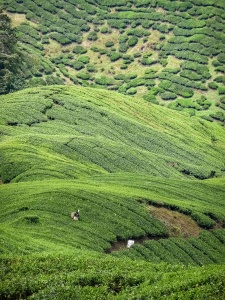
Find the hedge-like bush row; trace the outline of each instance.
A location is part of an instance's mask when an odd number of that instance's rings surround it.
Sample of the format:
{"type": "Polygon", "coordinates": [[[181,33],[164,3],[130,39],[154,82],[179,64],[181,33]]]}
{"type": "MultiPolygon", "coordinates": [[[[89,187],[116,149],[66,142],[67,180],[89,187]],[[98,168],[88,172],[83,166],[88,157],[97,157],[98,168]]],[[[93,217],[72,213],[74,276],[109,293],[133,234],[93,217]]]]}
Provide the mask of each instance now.
{"type": "Polygon", "coordinates": [[[188,20],[182,21],[177,25],[181,28],[188,29],[198,28],[202,28],[206,26],[206,22],[204,20],[192,19],[191,18],[188,20]]]}
{"type": "Polygon", "coordinates": [[[134,19],[146,20],[157,21],[164,20],[164,14],[157,12],[153,9],[149,8],[149,9],[143,11],[145,12],[131,11],[122,11],[122,10],[117,12],[110,15],[110,17],[114,20],[130,20],[134,19]]]}
{"type": "Polygon", "coordinates": [[[177,98],[177,95],[173,92],[162,92],[164,93],[160,93],[160,97],[164,100],[173,100],[177,98]]]}
{"type": "Polygon", "coordinates": [[[41,40],[38,30],[35,28],[30,26],[26,23],[24,23],[20,24],[17,28],[18,32],[19,31],[18,36],[19,38],[24,37],[24,35],[28,37],[26,38],[30,37],[37,41],[40,41],[41,40]]]}
{"type": "Polygon", "coordinates": [[[170,29],[171,29],[168,25],[159,23],[156,23],[152,25],[152,29],[157,30],[162,33],[164,34],[168,33],[170,29]]]}
{"type": "MultiPolygon", "coordinates": [[[[159,84],[159,88],[161,88],[166,91],[172,92],[185,98],[189,98],[193,96],[194,93],[192,89],[183,85],[180,83],[170,82],[172,81],[166,80],[162,80],[159,84]]],[[[180,77],[177,78],[180,79],[180,77]]],[[[178,81],[180,81],[179,79],[178,81]]]]}
{"type": "Polygon", "coordinates": [[[184,2],[176,1],[172,3],[171,1],[163,0],[158,0],[157,3],[158,5],[162,7],[166,10],[173,12],[177,11],[175,10],[179,11],[183,12],[184,11],[188,11],[186,10],[192,7],[191,3],[187,2],[184,2]]]}
{"type": "Polygon", "coordinates": [[[154,7],[158,6],[157,5],[157,0],[136,0],[134,5],[138,8],[139,7],[144,7],[148,8],[149,6],[154,7]]]}
{"type": "Polygon", "coordinates": [[[175,264],[196,265],[211,264],[216,262],[218,263],[225,262],[223,257],[225,249],[223,245],[224,241],[224,232],[217,231],[213,232],[202,231],[199,237],[194,237],[187,239],[177,238],[175,237],[167,239],[161,239],[157,241],[152,240],[146,241],[141,245],[140,244],[136,244],[129,249],[118,252],[112,254],[118,257],[123,257],[127,255],[135,259],[142,259],[156,263],[165,262],[175,264]]]}
{"type": "Polygon", "coordinates": [[[184,61],[181,65],[182,69],[185,69],[194,71],[199,74],[200,74],[207,79],[211,78],[210,77],[209,70],[207,66],[200,64],[196,62],[189,62],[184,61]]]}
{"type": "Polygon", "coordinates": [[[204,77],[203,77],[199,74],[191,70],[185,70],[181,72],[180,71],[180,76],[183,77],[187,78],[188,79],[193,81],[197,80],[198,81],[204,79],[204,77]]]}
{"type": "Polygon", "coordinates": [[[107,20],[108,25],[113,28],[119,29],[123,29],[127,27],[127,22],[123,20],[112,19],[110,20],[111,19],[107,20]]]}
{"type": "Polygon", "coordinates": [[[127,35],[130,36],[128,35],[133,35],[139,37],[149,36],[150,34],[148,30],[140,28],[136,28],[138,29],[128,29],[126,32],[127,35]]]}
{"type": "Polygon", "coordinates": [[[219,66],[215,68],[215,71],[223,73],[225,73],[225,66],[219,66]]]}
{"type": "Polygon", "coordinates": [[[215,82],[222,83],[225,85],[225,76],[223,75],[219,75],[221,76],[218,76],[215,78],[214,79],[215,82]]]}
{"type": "Polygon", "coordinates": [[[181,43],[177,44],[169,43],[165,46],[164,45],[163,50],[174,52],[175,51],[192,51],[196,53],[198,53],[204,56],[209,56],[213,54],[214,55],[218,54],[218,50],[215,49],[211,47],[210,48],[206,48],[205,46],[201,44],[196,42],[191,42],[191,43],[188,41],[181,43]]]}

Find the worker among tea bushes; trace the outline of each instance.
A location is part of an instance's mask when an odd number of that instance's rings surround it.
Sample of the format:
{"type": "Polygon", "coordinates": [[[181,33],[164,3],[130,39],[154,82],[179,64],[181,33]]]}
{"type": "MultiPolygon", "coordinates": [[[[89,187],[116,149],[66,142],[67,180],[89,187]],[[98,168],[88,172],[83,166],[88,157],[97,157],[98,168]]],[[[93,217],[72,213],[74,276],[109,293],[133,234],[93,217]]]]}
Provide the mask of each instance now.
{"type": "Polygon", "coordinates": [[[79,209],[75,212],[71,213],[71,218],[74,220],[79,220],[79,209]]]}
{"type": "Polygon", "coordinates": [[[80,219],[79,218],[79,208],[74,214],[74,215],[73,219],[76,220],[80,219]]]}

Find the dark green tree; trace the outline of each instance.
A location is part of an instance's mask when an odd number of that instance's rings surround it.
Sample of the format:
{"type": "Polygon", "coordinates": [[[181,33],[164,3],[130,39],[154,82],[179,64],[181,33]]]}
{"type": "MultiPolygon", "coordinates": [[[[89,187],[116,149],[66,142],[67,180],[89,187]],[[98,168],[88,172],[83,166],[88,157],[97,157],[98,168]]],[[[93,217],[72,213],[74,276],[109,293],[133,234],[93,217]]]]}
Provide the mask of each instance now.
{"type": "Polygon", "coordinates": [[[0,94],[4,94],[8,93],[12,90],[15,90],[15,81],[18,81],[17,74],[17,68],[19,61],[19,55],[16,50],[17,40],[15,32],[12,27],[10,18],[5,14],[0,11],[0,94]]]}

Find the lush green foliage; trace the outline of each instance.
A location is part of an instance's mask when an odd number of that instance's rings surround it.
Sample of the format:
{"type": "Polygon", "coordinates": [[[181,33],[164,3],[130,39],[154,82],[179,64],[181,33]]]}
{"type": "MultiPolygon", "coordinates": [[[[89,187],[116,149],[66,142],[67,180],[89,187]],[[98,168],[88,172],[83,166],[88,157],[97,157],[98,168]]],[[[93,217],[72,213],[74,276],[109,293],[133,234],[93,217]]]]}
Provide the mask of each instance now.
{"type": "MultiPolygon", "coordinates": [[[[157,221],[150,218],[142,204],[162,202],[162,204],[190,215],[204,228],[212,228],[216,221],[225,222],[222,205],[224,197],[223,179],[215,178],[206,182],[197,180],[224,176],[224,131],[219,126],[187,117],[185,124],[182,116],[166,109],[146,104],[142,101],[101,90],[86,88],[51,87],[42,89],[31,89],[7,96],[1,97],[2,110],[1,121],[1,132],[2,140],[0,148],[1,162],[0,174],[3,182],[8,184],[1,186],[1,206],[7,205],[2,212],[2,217],[8,225],[2,232],[2,252],[14,251],[26,253],[37,249],[37,243],[44,250],[50,251],[52,245],[51,240],[58,239],[56,230],[56,236],[45,228],[52,228],[58,223],[61,232],[59,242],[60,248],[65,244],[70,247],[93,249],[101,251],[110,247],[110,243],[116,240],[144,236],[167,236],[167,230],[157,221]],[[70,212],[78,206],[82,212],[82,222],[68,224],[70,212]],[[27,227],[31,228],[29,241],[22,246],[27,233],[27,227]],[[42,236],[48,237],[48,242],[43,244],[42,236]],[[213,211],[211,205],[212,197],[214,200],[213,211]],[[16,190],[21,186],[19,196],[16,190]],[[35,235],[35,231],[39,233],[40,239],[35,235]],[[75,227],[77,235],[72,234],[75,227]],[[20,230],[20,238],[16,233],[20,230]],[[5,219],[5,214],[11,218],[5,219]]],[[[137,76],[130,74],[131,79],[137,76]]]]}
{"type": "MultiPolygon", "coordinates": [[[[91,162],[110,172],[119,171],[143,171],[153,175],[166,177],[172,175],[180,178],[184,173],[202,179],[210,177],[212,172],[217,176],[221,176],[223,165],[223,148],[212,143],[211,139],[207,132],[207,125],[196,120],[195,123],[187,121],[185,127],[183,123],[184,117],[177,116],[176,120],[172,121],[174,113],[154,108],[141,101],[131,105],[142,114],[143,106],[146,106],[145,119],[144,123],[137,122],[135,114],[128,118],[112,113],[110,102],[108,107],[100,111],[95,105],[95,101],[103,91],[89,91],[90,95],[85,98],[82,96],[83,90],[71,89],[53,88],[35,91],[31,90],[26,93],[21,92],[10,98],[1,99],[2,103],[2,121],[17,130],[24,124],[27,134],[27,142],[32,145],[33,130],[38,126],[45,134],[49,134],[53,128],[55,134],[60,132],[61,124],[71,124],[71,128],[67,127],[67,135],[72,135],[71,138],[65,136],[63,143],[56,137],[53,143],[47,136],[39,136],[37,140],[51,145],[52,152],[56,148],[62,155],[64,150],[69,156],[76,153],[80,157],[91,162]],[[166,133],[158,128],[152,123],[155,117],[154,113],[159,114],[168,128],[166,133]],[[182,124],[180,135],[174,136],[174,127],[179,128],[178,123],[182,124]],[[79,94],[79,101],[73,100],[73,92],[79,94]],[[168,168],[168,162],[175,162],[177,166],[168,168]],[[8,108],[15,99],[19,99],[13,105],[13,109],[8,108]],[[195,126],[202,132],[200,136],[196,133],[195,126]],[[158,167],[153,167],[156,157],[158,167]],[[79,137],[73,138],[74,130],[79,137]],[[87,133],[89,137],[88,141],[84,140],[87,133]],[[82,149],[86,143],[85,151],[82,149]],[[85,103],[89,99],[90,104],[85,103]],[[19,113],[22,109],[23,115],[19,113]],[[186,139],[190,140],[188,145],[186,139]],[[102,134],[105,140],[101,138],[102,134]]],[[[9,148],[14,149],[14,157],[21,152],[17,167],[9,167],[7,160],[2,159],[2,170],[1,175],[4,181],[17,181],[17,176],[23,177],[24,167],[28,170],[31,166],[23,163],[23,155],[25,163],[32,153],[24,150],[19,136],[15,136],[9,143],[5,143],[2,149],[2,155],[10,157],[9,148]]],[[[127,107],[129,100],[117,95],[116,105],[127,107]]],[[[224,141],[222,128],[212,128],[212,134],[224,141]]],[[[138,86],[143,83],[137,78],[128,82],[129,88],[138,86]]],[[[110,84],[107,78],[100,77],[94,80],[100,85],[110,84]]],[[[46,165],[47,161],[38,155],[39,166],[46,165]]],[[[68,174],[70,178],[76,177],[79,172],[79,168],[68,174]]],[[[61,160],[57,163],[62,165],[62,176],[65,176],[64,162],[61,160]]],[[[80,79],[87,79],[88,73],[80,73],[80,79]]],[[[40,151],[34,148],[35,154],[40,151]]],[[[108,97],[113,98],[110,93],[108,97]]]]}
{"type": "Polygon", "coordinates": [[[136,243],[131,249],[127,249],[118,252],[114,252],[113,255],[117,257],[129,257],[137,260],[141,258],[150,262],[158,263],[161,262],[166,262],[172,264],[199,265],[199,266],[207,264],[220,263],[224,263],[225,261],[224,252],[225,254],[224,236],[224,230],[219,230],[212,233],[206,231],[202,231],[199,237],[191,238],[185,240],[182,238],[174,238],[155,240],[146,241],[141,245],[136,243]],[[221,236],[223,237],[221,240],[221,236]]]}
{"type": "MultiPolygon", "coordinates": [[[[210,233],[203,231],[199,237],[186,240],[177,237],[165,239],[169,234],[166,225],[149,214],[148,205],[163,206],[190,216],[202,227],[206,229],[225,224],[224,197],[224,130],[218,125],[194,118],[186,117],[162,107],[147,104],[142,100],[91,88],[54,86],[41,88],[34,88],[1,97],[0,132],[0,175],[3,182],[0,186],[0,252],[1,275],[0,294],[1,299],[49,299],[53,297],[57,299],[137,299],[162,298],[203,299],[212,297],[222,300],[224,295],[224,251],[225,236],[224,229],[215,230],[210,233]],[[144,244],[109,254],[114,245],[132,239],[139,242],[140,238],[149,239],[144,244]],[[80,219],[77,223],[70,218],[70,213],[80,208],[80,219]]],[[[115,80],[122,80],[129,85],[128,92],[144,83],[134,74],[115,76],[115,80]]],[[[145,76],[154,78],[154,73],[149,70],[145,76]]]]}
{"type": "Polygon", "coordinates": [[[1,274],[2,278],[1,283],[0,294],[2,299],[17,299],[22,297],[29,299],[49,299],[53,297],[58,300],[61,299],[101,300],[110,299],[166,299],[202,299],[214,299],[223,300],[225,292],[224,287],[225,280],[224,275],[225,270],[223,265],[204,266],[200,268],[192,267],[174,266],[166,264],[161,264],[155,265],[141,261],[136,262],[128,258],[121,260],[110,257],[103,257],[101,258],[97,255],[86,252],[80,253],[74,252],[73,256],[60,254],[53,256],[30,256],[22,258],[1,258],[1,274]],[[23,273],[26,269],[26,275],[23,273]]]}
{"type": "MultiPolygon", "coordinates": [[[[26,82],[27,86],[48,85],[52,83],[57,84],[73,84],[99,86],[95,79],[101,74],[103,78],[108,78],[108,84],[99,84],[107,89],[113,89],[125,94],[135,94],[151,102],[167,105],[177,110],[176,102],[173,106],[169,103],[180,97],[189,99],[192,115],[196,114],[206,119],[214,120],[224,124],[221,118],[216,118],[209,117],[224,110],[223,106],[214,104],[218,103],[219,95],[224,95],[224,83],[216,79],[225,73],[224,64],[225,51],[224,46],[225,39],[224,30],[224,2],[213,0],[208,2],[198,1],[186,1],[151,0],[110,2],[104,1],[59,1],[46,3],[42,0],[26,1],[2,0],[4,10],[9,14],[13,24],[16,28],[19,45],[27,54],[24,63],[20,65],[20,77],[15,79],[12,88],[21,89],[26,82]],[[113,77],[121,71],[128,74],[136,71],[139,79],[150,66],[156,74],[157,80],[144,83],[145,89],[141,86],[132,89],[123,82],[113,82],[113,77]],[[207,93],[210,93],[211,105],[205,106],[203,113],[191,104],[202,94],[207,98],[207,93]],[[92,68],[77,63],[78,56],[85,53],[89,56],[92,68]],[[166,68],[177,68],[176,77],[164,77],[167,72],[166,68]],[[84,73],[92,72],[93,76],[85,76],[84,80],[80,78],[80,71],[84,68],[84,73]],[[160,86],[160,91],[153,96],[148,90],[160,86]],[[133,61],[120,60],[124,54],[132,56],[133,61]],[[40,71],[44,59],[48,65],[49,74],[44,68],[40,71]],[[171,81],[170,87],[165,80],[171,81]],[[73,55],[68,58],[68,53],[73,55]]],[[[180,105],[179,110],[187,111],[186,106],[180,105]]]]}
{"type": "Polygon", "coordinates": [[[17,44],[17,40],[15,32],[12,27],[10,18],[5,14],[3,14],[0,6],[0,94],[5,94],[11,91],[19,89],[23,86],[23,81],[19,79],[19,75],[18,66],[20,62],[19,55],[16,45],[17,44]]]}
{"type": "MultiPolygon", "coordinates": [[[[26,81],[27,86],[41,86],[0,97],[0,299],[7,299],[153,299],[179,299],[186,300],[225,299],[224,259],[225,255],[225,211],[224,207],[225,191],[225,139],[224,130],[219,124],[225,123],[225,96],[224,1],[206,0],[175,1],[163,0],[105,1],[81,0],[50,1],[36,0],[2,0],[4,11],[11,19],[13,30],[8,26],[8,35],[15,32],[20,52],[24,58],[19,70],[21,76],[10,81],[11,89],[21,89],[26,81]],[[190,219],[200,231],[200,235],[186,238],[174,224],[172,236],[168,222],[150,213],[152,206],[190,219]],[[71,219],[71,212],[80,209],[80,218],[78,222],[71,219]],[[76,84],[85,87],[50,86],[49,85],[76,84]],[[129,238],[136,242],[129,250],[126,246],[129,238]],[[174,111],[151,103],[162,104],[183,112],[174,111]],[[120,94],[107,91],[103,89],[119,90],[120,94]],[[196,115],[206,119],[215,123],[199,119],[196,115]]],[[[14,68],[14,63],[10,60],[10,68],[14,68]]],[[[1,38],[0,46],[5,45],[1,38]]]]}

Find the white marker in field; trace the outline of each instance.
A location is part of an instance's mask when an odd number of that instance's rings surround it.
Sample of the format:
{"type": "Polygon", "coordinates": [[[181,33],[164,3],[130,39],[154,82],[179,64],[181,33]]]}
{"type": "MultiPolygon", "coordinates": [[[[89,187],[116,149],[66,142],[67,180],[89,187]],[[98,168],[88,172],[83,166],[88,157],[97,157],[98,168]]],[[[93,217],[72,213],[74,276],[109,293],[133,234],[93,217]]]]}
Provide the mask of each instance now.
{"type": "Polygon", "coordinates": [[[128,240],[127,244],[127,248],[130,248],[133,244],[134,246],[135,241],[133,240],[128,240]]]}

